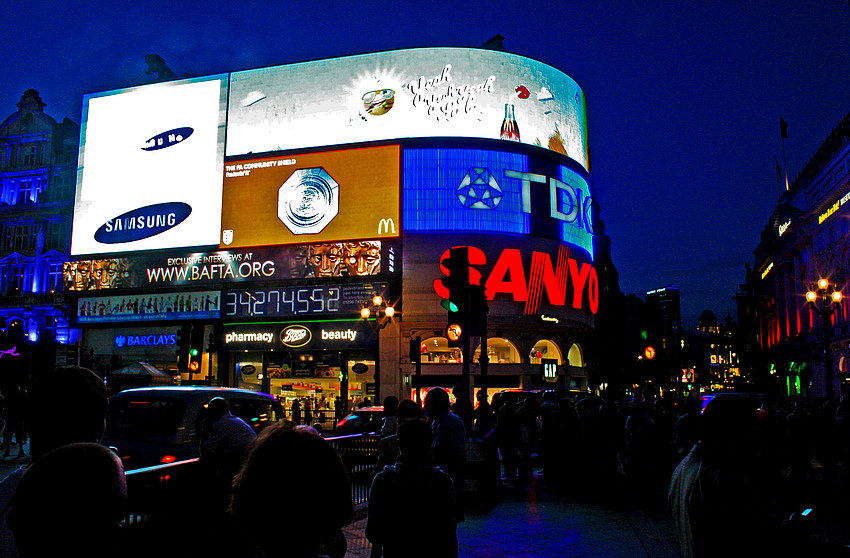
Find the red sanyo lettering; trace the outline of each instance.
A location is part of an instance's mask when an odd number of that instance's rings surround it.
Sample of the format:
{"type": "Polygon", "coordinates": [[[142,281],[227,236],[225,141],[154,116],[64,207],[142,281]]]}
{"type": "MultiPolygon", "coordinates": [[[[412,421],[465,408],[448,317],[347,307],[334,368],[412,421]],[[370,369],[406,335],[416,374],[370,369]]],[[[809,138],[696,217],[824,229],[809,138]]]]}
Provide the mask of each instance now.
{"type": "MultiPolygon", "coordinates": [[[[530,273],[527,280],[521,253],[518,249],[507,248],[503,250],[484,283],[487,300],[493,300],[497,294],[508,294],[517,302],[525,302],[525,315],[537,314],[544,291],[550,304],[563,307],[566,303],[567,286],[570,282],[573,288],[572,307],[578,309],[582,308],[582,300],[586,291],[588,308],[594,314],[598,311],[599,291],[597,270],[586,262],[579,265],[578,261],[568,256],[568,248],[561,244],[555,265],[553,266],[551,256],[547,253],[534,251],[532,255],[530,273]]],[[[480,249],[469,246],[470,270],[470,284],[481,284],[482,276],[481,272],[472,266],[486,265],[486,257],[480,249]]],[[[448,298],[449,294],[438,278],[434,283],[435,292],[442,298],[448,298]]],[[[449,271],[441,263],[440,267],[443,274],[448,275],[449,271]]],[[[440,257],[440,261],[450,256],[448,250],[440,257]]]]}

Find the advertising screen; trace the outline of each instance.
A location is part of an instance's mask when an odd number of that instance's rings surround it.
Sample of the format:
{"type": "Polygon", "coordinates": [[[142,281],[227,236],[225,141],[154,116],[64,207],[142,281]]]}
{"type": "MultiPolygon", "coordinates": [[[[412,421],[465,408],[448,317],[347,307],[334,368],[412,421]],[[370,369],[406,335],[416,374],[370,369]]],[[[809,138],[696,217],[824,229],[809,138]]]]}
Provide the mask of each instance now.
{"type": "Polygon", "coordinates": [[[224,74],[84,95],[71,255],[115,253],[164,248],[217,245],[220,232],[221,201],[228,76],[224,74]]]}
{"type": "Polygon", "coordinates": [[[225,291],[222,295],[223,317],[226,318],[315,317],[350,315],[358,315],[364,304],[369,302],[376,294],[386,296],[388,289],[387,283],[349,283],[341,284],[278,287],[261,289],[235,289],[225,291]]]}
{"type": "Polygon", "coordinates": [[[393,274],[395,267],[393,246],[382,251],[382,241],[368,241],[285,246],[281,247],[195,253],[174,253],[137,255],[131,257],[65,262],[63,273],[63,287],[65,291],[92,291],[124,289],[154,286],[180,286],[207,284],[277,281],[341,277],[367,277],[393,274]]]}
{"type": "Polygon", "coordinates": [[[399,235],[399,190],[400,148],[396,146],[377,147],[228,162],[225,170],[221,222],[222,234],[220,247],[225,248],[316,242],[331,242],[352,239],[394,237],[399,235]]]}
{"type": "Polygon", "coordinates": [[[405,231],[428,232],[466,231],[522,234],[557,240],[586,251],[594,259],[591,210],[593,198],[589,182],[576,171],[548,160],[509,152],[475,149],[405,149],[403,156],[403,222],[405,231]]]}
{"type": "Polygon", "coordinates": [[[220,305],[221,295],[220,291],[197,291],[181,293],[134,295],[128,296],[82,297],[77,302],[77,324],[87,324],[137,322],[171,320],[215,319],[220,317],[220,305]]]}
{"type": "Polygon", "coordinates": [[[534,145],[563,153],[588,169],[587,132],[585,98],[577,82],[559,70],[529,58],[494,50],[454,48],[429,48],[392,51],[237,72],[232,74],[227,139],[227,156],[397,138],[449,136],[500,139],[534,145]]]}

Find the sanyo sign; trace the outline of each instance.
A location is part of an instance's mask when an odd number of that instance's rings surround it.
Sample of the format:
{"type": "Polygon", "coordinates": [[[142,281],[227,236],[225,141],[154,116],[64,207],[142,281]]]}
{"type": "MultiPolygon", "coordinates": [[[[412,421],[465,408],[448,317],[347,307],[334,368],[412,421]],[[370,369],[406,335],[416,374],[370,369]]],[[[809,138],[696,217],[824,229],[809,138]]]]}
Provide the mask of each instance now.
{"type": "MultiPolygon", "coordinates": [[[[562,244],[559,248],[554,267],[550,254],[533,250],[530,261],[524,259],[519,249],[507,248],[503,250],[485,278],[478,267],[487,265],[487,257],[480,248],[468,246],[470,284],[484,285],[486,300],[493,300],[499,294],[511,295],[513,301],[525,303],[524,314],[529,315],[537,314],[544,291],[550,304],[556,306],[565,306],[569,303],[575,309],[588,308],[593,315],[597,312],[599,300],[599,282],[596,269],[587,263],[580,263],[569,256],[568,248],[562,244]],[[571,301],[567,296],[571,290],[571,301]]],[[[434,283],[434,289],[437,295],[444,299],[450,298],[448,291],[439,278],[434,283]]],[[[450,256],[450,250],[446,250],[440,258],[441,262],[450,256]]],[[[441,273],[448,275],[450,271],[440,264],[441,273]]]]}

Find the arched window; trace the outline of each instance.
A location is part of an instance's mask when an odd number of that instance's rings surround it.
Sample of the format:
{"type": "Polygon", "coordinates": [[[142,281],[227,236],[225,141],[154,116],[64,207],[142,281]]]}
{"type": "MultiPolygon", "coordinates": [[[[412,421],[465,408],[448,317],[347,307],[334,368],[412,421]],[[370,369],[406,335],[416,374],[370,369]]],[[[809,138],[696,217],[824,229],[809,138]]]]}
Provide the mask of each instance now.
{"type": "Polygon", "coordinates": [[[556,359],[558,364],[562,364],[562,356],[559,347],[552,341],[544,339],[537,342],[532,349],[530,355],[529,354],[531,364],[538,364],[542,362],[542,359],[556,359]]]}
{"type": "MultiPolygon", "coordinates": [[[[487,351],[490,364],[517,364],[521,363],[520,353],[515,345],[507,339],[499,337],[494,337],[487,340],[487,351]]],[[[481,347],[479,346],[476,350],[473,356],[473,362],[479,362],[479,359],[481,347]]]]}
{"type": "Polygon", "coordinates": [[[568,354],[568,365],[576,367],[585,367],[585,365],[581,348],[578,344],[573,344],[570,348],[568,354]]]}

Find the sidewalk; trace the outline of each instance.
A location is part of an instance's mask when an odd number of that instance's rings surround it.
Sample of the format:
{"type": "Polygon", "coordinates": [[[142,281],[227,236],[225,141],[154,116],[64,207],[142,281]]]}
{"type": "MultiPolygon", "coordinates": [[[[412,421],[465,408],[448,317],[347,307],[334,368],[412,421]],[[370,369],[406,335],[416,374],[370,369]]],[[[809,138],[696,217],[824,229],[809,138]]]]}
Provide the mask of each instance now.
{"type": "MultiPolygon", "coordinates": [[[[515,487],[505,483],[502,495],[494,505],[488,509],[467,511],[465,521],[457,526],[461,558],[525,558],[566,556],[580,558],[592,556],[618,558],[680,558],[671,520],[662,513],[655,514],[639,509],[627,509],[566,499],[549,491],[537,474],[526,487],[515,487]]],[[[345,529],[348,546],[347,558],[369,558],[371,546],[364,536],[365,522],[365,508],[358,510],[357,520],[345,529]]]]}

